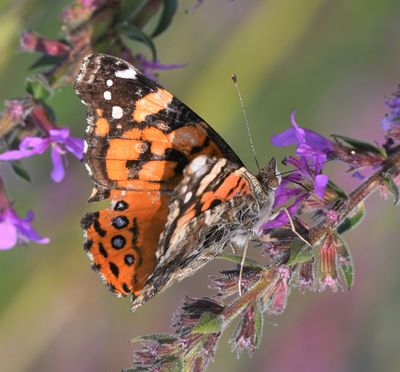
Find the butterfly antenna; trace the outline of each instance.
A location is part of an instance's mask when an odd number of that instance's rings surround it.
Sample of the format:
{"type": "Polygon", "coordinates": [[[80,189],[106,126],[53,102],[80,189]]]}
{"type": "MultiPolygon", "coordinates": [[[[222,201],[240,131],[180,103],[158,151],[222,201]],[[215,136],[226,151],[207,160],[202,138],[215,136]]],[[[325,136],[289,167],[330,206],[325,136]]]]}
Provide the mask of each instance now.
{"type": "Polygon", "coordinates": [[[246,112],[245,110],[243,101],[238,84],[238,80],[236,74],[232,74],[231,78],[235,86],[240,102],[244,119],[247,130],[248,135],[254,159],[258,169],[260,171],[261,169],[258,162],[256,155],[255,149],[252,138],[250,130],[250,127],[247,118],[246,112]]]}

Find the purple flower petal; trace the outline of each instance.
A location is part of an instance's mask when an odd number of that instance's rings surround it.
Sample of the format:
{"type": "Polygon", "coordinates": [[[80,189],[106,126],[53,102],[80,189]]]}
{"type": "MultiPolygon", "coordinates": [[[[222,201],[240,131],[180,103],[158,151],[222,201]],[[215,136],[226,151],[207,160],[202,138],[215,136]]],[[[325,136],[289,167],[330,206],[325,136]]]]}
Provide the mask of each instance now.
{"type": "Polygon", "coordinates": [[[382,128],[385,132],[390,130],[393,126],[393,124],[390,120],[389,117],[384,117],[381,121],[381,126],[382,128]]]}
{"type": "Polygon", "coordinates": [[[50,138],[30,137],[25,137],[21,142],[18,150],[14,150],[8,151],[0,155],[0,160],[17,160],[35,155],[44,153],[50,144],[50,138]]]}
{"type": "Polygon", "coordinates": [[[323,198],[325,194],[325,190],[329,180],[329,177],[326,175],[320,174],[315,177],[314,184],[314,193],[321,198],[323,198]]]}
{"type": "Polygon", "coordinates": [[[83,158],[83,154],[84,142],[81,138],[71,137],[70,137],[66,139],[65,144],[66,149],[70,152],[76,157],[80,160],[83,158]]]}
{"type": "Polygon", "coordinates": [[[5,219],[4,220],[0,220],[0,250],[5,250],[10,249],[16,245],[18,239],[17,230],[16,228],[9,220],[5,219]]]}
{"type": "Polygon", "coordinates": [[[20,240],[21,242],[30,240],[42,244],[47,244],[49,241],[49,239],[45,237],[41,237],[35,229],[31,225],[34,215],[32,211],[28,211],[28,212],[25,218],[18,217],[16,213],[11,208],[5,209],[0,217],[0,250],[10,249],[16,245],[20,240]]]}
{"type": "Polygon", "coordinates": [[[333,142],[329,140],[321,135],[311,130],[300,128],[295,119],[295,111],[291,115],[292,128],[290,128],[279,134],[275,135],[271,137],[271,143],[276,146],[282,147],[294,144],[298,145],[297,153],[300,155],[306,155],[307,152],[316,151],[322,152],[326,154],[333,151],[334,147],[333,142]]]}
{"type": "Polygon", "coordinates": [[[41,154],[45,152],[49,146],[51,142],[50,138],[46,137],[45,138],[39,137],[34,137],[26,136],[21,142],[19,146],[20,150],[29,150],[34,149],[39,154],[41,154]]]}
{"type": "Polygon", "coordinates": [[[334,146],[333,142],[318,133],[311,130],[305,129],[304,129],[306,134],[305,136],[306,142],[310,144],[314,149],[321,151],[327,154],[332,151],[334,151],[334,146]]]}
{"type": "Polygon", "coordinates": [[[285,163],[288,164],[293,165],[297,170],[297,172],[291,174],[290,177],[296,177],[296,180],[299,181],[305,176],[308,177],[312,176],[312,174],[310,170],[309,163],[304,157],[298,158],[296,158],[292,156],[289,156],[285,158],[285,163]]]}
{"type": "Polygon", "coordinates": [[[285,211],[283,210],[281,210],[275,218],[269,221],[261,227],[261,231],[263,231],[274,228],[280,227],[285,225],[289,222],[288,217],[285,211]]]}
{"type": "Polygon", "coordinates": [[[46,244],[50,242],[49,238],[45,237],[41,237],[37,231],[32,227],[30,223],[31,223],[34,217],[34,213],[32,211],[28,211],[26,217],[24,218],[18,218],[18,220],[15,224],[19,230],[20,236],[23,240],[27,240],[37,242],[35,243],[46,244]]]}
{"type": "Polygon", "coordinates": [[[284,147],[298,143],[295,131],[293,128],[289,128],[284,131],[271,137],[271,143],[275,146],[280,147],[284,147]]]}
{"type": "Polygon", "coordinates": [[[64,143],[66,139],[68,139],[70,135],[70,129],[68,128],[56,128],[58,129],[53,129],[49,130],[50,137],[52,138],[53,142],[62,143],[64,143]]]}
{"type": "Polygon", "coordinates": [[[301,144],[305,143],[305,131],[301,128],[300,128],[295,119],[295,112],[294,110],[291,114],[291,117],[290,117],[293,128],[295,132],[295,135],[299,144],[301,144]]]}
{"type": "Polygon", "coordinates": [[[283,205],[287,203],[287,201],[293,197],[301,192],[301,189],[297,188],[288,188],[286,187],[290,181],[286,179],[282,179],[281,183],[275,191],[275,193],[274,198],[275,196],[274,208],[278,208],[283,205]]]}
{"type": "MultiPolygon", "coordinates": [[[[276,217],[268,221],[263,225],[261,226],[260,231],[264,231],[273,228],[277,228],[288,224],[289,220],[286,212],[283,209],[279,211],[279,212],[276,216],[276,217]]],[[[287,209],[288,211],[290,216],[292,216],[296,214],[301,204],[301,203],[307,195],[308,194],[304,193],[300,195],[295,199],[295,200],[287,209]]]]}
{"type": "Polygon", "coordinates": [[[60,152],[60,148],[55,145],[54,144],[51,150],[51,156],[53,164],[53,169],[51,174],[51,178],[52,178],[54,182],[61,182],[65,175],[65,173],[63,161],[62,156],[60,152]]]}

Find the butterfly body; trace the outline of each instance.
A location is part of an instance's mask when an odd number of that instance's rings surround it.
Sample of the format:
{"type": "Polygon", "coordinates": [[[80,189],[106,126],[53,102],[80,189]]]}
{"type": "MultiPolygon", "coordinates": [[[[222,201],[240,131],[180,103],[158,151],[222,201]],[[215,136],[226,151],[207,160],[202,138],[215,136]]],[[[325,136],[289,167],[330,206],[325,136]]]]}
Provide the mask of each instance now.
{"type": "Polygon", "coordinates": [[[88,107],[88,124],[85,137],[85,164],[95,185],[90,201],[110,199],[111,207],[85,216],[81,221],[86,234],[85,248],[93,263],[93,268],[100,273],[109,287],[118,295],[132,295],[134,309],[172,284],[194,273],[221,252],[228,243],[241,248],[257,236],[260,225],[270,218],[274,199],[273,189],[267,181],[276,179],[276,165],[274,160],[255,177],[247,171],[235,153],[208,124],[166,90],[147,78],[127,62],[111,56],[98,54],[86,57],[75,85],[77,93],[88,107]]]}

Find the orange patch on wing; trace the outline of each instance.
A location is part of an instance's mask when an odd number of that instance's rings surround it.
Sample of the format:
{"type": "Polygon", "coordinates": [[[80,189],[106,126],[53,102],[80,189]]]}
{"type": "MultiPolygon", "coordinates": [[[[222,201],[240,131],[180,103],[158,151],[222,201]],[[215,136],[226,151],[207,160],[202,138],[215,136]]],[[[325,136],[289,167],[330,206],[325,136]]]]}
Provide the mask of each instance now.
{"type": "Polygon", "coordinates": [[[122,134],[121,138],[132,139],[141,139],[142,132],[143,131],[138,128],[134,128],[128,130],[122,133],[122,134]]]}
{"type": "Polygon", "coordinates": [[[95,133],[97,136],[104,137],[109,133],[110,126],[108,121],[104,118],[100,118],[96,121],[95,126],[95,133]]]}
{"type": "Polygon", "coordinates": [[[214,192],[210,191],[205,193],[201,196],[201,211],[204,212],[209,209],[210,209],[211,205],[214,201],[218,199],[221,200],[221,198],[214,192]]]}
{"type": "Polygon", "coordinates": [[[128,180],[128,169],[126,166],[126,160],[107,159],[106,162],[106,169],[107,175],[109,179],[117,181],[124,180],[128,180]]]}
{"type": "Polygon", "coordinates": [[[158,183],[149,183],[148,181],[144,181],[135,179],[131,180],[118,180],[117,184],[119,188],[130,190],[145,190],[150,191],[167,190],[171,190],[171,191],[175,188],[176,184],[172,184],[165,185],[158,183]]]}
{"type": "Polygon", "coordinates": [[[107,159],[133,160],[138,160],[143,152],[146,150],[146,144],[139,140],[117,139],[113,139],[109,141],[109,145],[106,156],[107,159]]]}
{"type": "Polygon", "coordinates": [[[200,201],[195,201],[187,210],[184,215],[180,217],[177,223],[177,228],[181,227],[187,223],[192,219],[196,217],[196,203],[200,203],[201,207],[201,213],[203,213],[210,209],[214,202],[218,201],[222,202],[226,202],[230,200],[238,194],[243,195],[251,193],[248,183],[244,177],[237,171],[228,176],[225,180],[219,187],[219,188],[213,191],[208,191],[201,195],[200,201]]]}
{"type": "Polygon", "coordinates": [[[181,216],[177,222],[177,229],[179,228],[191,220],[196,216],[194,206],[191,207],[191,208],[186,211],[184,215],[181,216]]]}
{"type": "Polygon", "coordinates": [[[148,126],[142,130],[142,139],[145,140],[155,142],[171,143],[171,139],[170,139],[169,135],[164,134],[161,130],[157,128],[152,126],[148,126]]]}
{"type": "Polygon", "coordinates": [[[238,185],[237,192],[241,194],[239,195],[250,194],[251,192],[248,182],[243,178],[242,178],[238,185]]]}
{"type": "Polygon", "coordinates": [[[150,93],[136,102],[134,111],[132,115],[134,121],[140,123],[144,121],[147,116],[152,114],[156,114],[160,111],[166,108],[173,99],[173,95],[169,92],[162,88],[158,88],[156,92],[150,93]]]}
{"type": "Polygon", "coordinates": [[[175,172],[176,162],[163,160],[152,160],[144,163],[139,173],[139,179],[149,181],[156,181],[168,179],[175,177],[175,172]]]}
{"type": "Polygon", "coordinates": [[[240,176],[236,174],[230,174],[219,187],[216,191],[216,195],[225,199],[231,195],[233,196],[235,195],[235,191],[233,191],[233,188],[236,188],[239,182],[240,176]]]}
{"type": "Polygon", "coordinates": [[[110,197],[115,202],[123,200],[128,206],[126,210],[116,211],[112,208],[107,208],[100,211],[97,221],[99,227],[106,233],[101,236],[95,228],[93,224],[86,229],[89,246],[89,251],[93,259],[94,264],[105,280],[117,294],[126,295],[130,293],[138,294],[146,282],[149,275],[153,272],[156,261],[155,253],[157,248],[159,237],[167,220],[169,197],[162,196],[157,192],[124,192],[113,190],[110,197]],[[118,250],[112,246],[112,238],[121,235],[125,240],[124,246],[118,250]],[[127,223],[123,228],[117,228],[113,222],[115,218],[124,218],[127,223]]]}
{"type": "Polygon", "coordinates": [[[99,108],[95,110],[98,117],[103,117],[103,110],[99,108]]]}
{"type": "Polygon", "coordinates": [[[250,190],[248,186],[248,183],[237,171],[232,174],[228,176],[215,192],[215,195],[219,198],[226,200],[228,200],[235,196],[239,194],[242,195],[250,193],[250,190]]]}

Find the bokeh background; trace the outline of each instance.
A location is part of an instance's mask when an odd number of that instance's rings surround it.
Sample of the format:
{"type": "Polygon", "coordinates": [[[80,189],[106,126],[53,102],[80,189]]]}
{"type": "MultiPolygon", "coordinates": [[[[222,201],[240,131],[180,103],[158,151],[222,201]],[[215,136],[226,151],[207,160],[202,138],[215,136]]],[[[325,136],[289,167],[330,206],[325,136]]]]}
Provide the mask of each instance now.
{"type": "MultiPolygon", "coordinates": [[[[231,145],[251,170],[255,170],[238,99],[230,79],[232,71],[238,75],[260,163],[265,163],[272,155],[281,158],[292,150],[271,148],[269,136],[288,127],[290,113],[296,109],[299,124],[325,134],[336,133],[372,141],[383,140],[379,122],[385,113],[384,97],[394,91],[400,78],[400,41],[399,26],[400,2],[396,0],[299,0],[207,1],[193,13],[185,14],[195,0],[183,1],[172,26],[155,41],[163,63],[188,63],[185,68],[161,73],[160,81],[209,122],[231,145]]],[[[36,213],[36,228],[52,239],[49,245],[31,245],[0,252],[0,370],[9,372],[26,371],[116,371],[131,365],[133,347],[128,340],[138,335],[169,331],[169,323],[184,294],[199,296],[208,294],[208,275],[228,266],[216,261],[197,274],[157,297],[133,314],[129,313],[129,300],[118,299],[103,286],[98,276],[90,269],[88,260],[82,248],[81,215],[95,207],[85,204],[92,186],[83,165],[71,158],[67,176],[60,185],[50,181],[50,161],[47,155],[22,162],[31,172],[33,180],[30,185],[16,178],[5,164],[0,164],[1,175],[20,215],[32,208],[36,213]]],[[[210,371],[258,371],[283,372],[399,371],[400,295],[399,209],[375,195],[367,203],[368,213],[361,226],[346,235],[356,266],[356,281],[351,292],[304,294],[292,291],[286,312],[282,316],[269,318],[265,324],[263,344],[251,359],[245,353],[240,360],[230,350],[228,339],[231,329],[222,339],[210,371]]],[[[2,0],[0,6],[0,100],[23,95],[23,86],[28,67],[37,57],[18,51],[18,37],[21,31],[31,29],[50,37],[56,37],[59,26],[58,13],[69,1],[21,0],[2,0]]],[[[85,111],[69,86],[58,92],[52,102],[60,124],[70,126],[75,136],[83,136],[85,111]]],[[[344,173],[344,167],[331,168],[331,176],[348,191],[357,183],[344,173]]]]}

